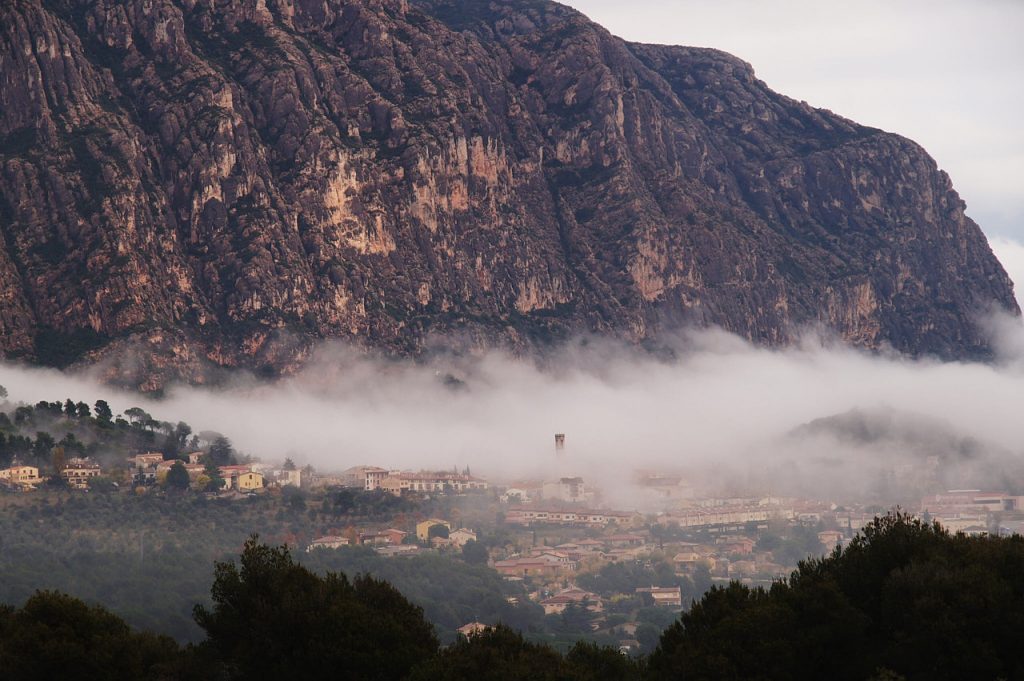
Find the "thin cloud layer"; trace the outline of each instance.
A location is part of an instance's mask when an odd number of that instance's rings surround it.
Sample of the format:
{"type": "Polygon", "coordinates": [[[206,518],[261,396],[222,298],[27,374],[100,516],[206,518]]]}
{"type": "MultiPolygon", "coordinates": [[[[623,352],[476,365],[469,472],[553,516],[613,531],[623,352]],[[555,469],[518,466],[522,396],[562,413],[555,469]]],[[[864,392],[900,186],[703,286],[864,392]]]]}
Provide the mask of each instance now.
{"type": "Polygon", "coordinates": [[[366,463],[399,468],[470,466],[475,473],[506,478],[580,475],[605,487],[610,500],[628,504],[626,483],[638,468],[679,473],[741,493],[767,493],[787,479],[800,482],[803,492],[861,493],[896,456],[921,457],[897,437],[859,444],[822,432],[794,439],[793,430],[813,420],[859,409],[875,413],[891,412],[941,422],[953,435],[981,442],[973,457],[983,468],[988,455],[1019,461],[1024,453],[1024,421],[1019,417],[1024,389],[1024,332],[1018,319],[1002,319],[995,325],[1004,354],[997,363],[947,363],[868,354],[814,340],[787,350],[766,350],[719,331],[694,332],[680,337],[676,359],[664,360],[604,341],[577,342],[550,359],[545,368],[498,353],[468,358],[442,358],[418,364],[369,358],[341,345],[325,344],[302,373],[273,384],[244,381],[226,390],[177,387],[159,402],[113,390],[86,377],[7,364],[0,366],[0,380],[15,401],[107,399],[117,412],[138,404],[163,421],[187,420],[196,431],[213,430],[228,434],[240,449],[268,460],[294,459],[326,471],[366,463]],[[552,434],[567,433],[567,455],[555,459],[552,434]]]}

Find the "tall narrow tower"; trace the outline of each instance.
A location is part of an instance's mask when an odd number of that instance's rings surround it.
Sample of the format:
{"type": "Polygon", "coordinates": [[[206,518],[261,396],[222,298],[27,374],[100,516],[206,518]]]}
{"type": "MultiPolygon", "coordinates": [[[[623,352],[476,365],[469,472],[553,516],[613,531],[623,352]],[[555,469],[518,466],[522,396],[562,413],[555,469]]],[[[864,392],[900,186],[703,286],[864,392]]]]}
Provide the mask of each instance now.
{"type": "Polygon", "coordinates": [[[565,445],[565,434],[561,433],[556,433],[554,437],[555,437],[555,447],[556,455],[561,455],[564,453],[565,445]]]}

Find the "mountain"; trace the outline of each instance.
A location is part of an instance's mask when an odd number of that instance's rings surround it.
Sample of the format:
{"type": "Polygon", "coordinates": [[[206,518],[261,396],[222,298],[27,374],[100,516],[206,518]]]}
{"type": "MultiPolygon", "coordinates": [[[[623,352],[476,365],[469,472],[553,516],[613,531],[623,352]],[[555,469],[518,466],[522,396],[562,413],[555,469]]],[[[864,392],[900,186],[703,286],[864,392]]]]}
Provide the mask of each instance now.
{"type": "Polygon", "coordinates": [[[833,440],[840,445],[882,452],[888,450],[899,451],[922,460],[930,455],[946,463],[974,460],[997,455],[1004,458],[1010,458],[1010,454],[995,444],[966,435],[944,420],[887,407],[853,408],[845,412],[812,420],[791,430],[786,436],[794,440],[820,438],[833,440]]]}
{"type": "Polygon", "coordinates": [[[950,358],[983,357],[990,352],[976,316],[992,308],[1019,313],[1009,279],[945,174],[917,144],[775,94],[739,59],[715,50],[627,43],[565,6],[539,0],[6,0],[0,8],[0,343],[4,354],[46,364],[101,363],[108,378],[155,388],[174,378],[213,381],[219,367],[245,366],[271,375],[297,365],[319,338],[338,338],[391,353],[415,355],[436,344],[531,350],[584,331],[648,343],[683,325],[716,325],[762,344],[786,344],[807,326],[826,327],[854,345],[950,358]]]}
{"type": "MultiPolygon", "coordinates": [[[[904,500],[941,489],[968,488],[1004,490],[1013,494],[1021,494],[1024,477],[1024,461],[1019,452],[1008,449],[996,440],[975,437],[946,420],[885,406],[849,410],[815,419],[792,429],[775,445],[801,466],[803,476],[820,490],[826,478],[837,489],[848,487],[858,479],[875,493],[879,493],[882,479],[889,493],[902,492],[904,500]],[[803,454],[802,458],[792,458],[795,453],[803,454]]],[[[791,468],[784,471],[792,478],[796,477],[791,468]]]]}

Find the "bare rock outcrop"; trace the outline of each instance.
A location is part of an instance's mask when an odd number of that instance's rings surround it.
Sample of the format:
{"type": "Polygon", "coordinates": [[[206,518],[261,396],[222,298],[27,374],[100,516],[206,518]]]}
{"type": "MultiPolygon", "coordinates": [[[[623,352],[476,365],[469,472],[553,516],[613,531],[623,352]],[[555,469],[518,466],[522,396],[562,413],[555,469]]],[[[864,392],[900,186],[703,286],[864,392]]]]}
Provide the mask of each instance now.
{"type": "Polygon", "coordinates": [[[0,350],[41,363],[103,362],[111,378],[156,389],[168,380],[213,381],[221,367],[243,366],[274,374],[299,364],[318,338],[339,338],[396,353],[417,354],[435,337],[456,337],[471,347],[501,345],[524,351],[585,331],[647,341],[684,324],[717,325],[762,344],[788,344],[807,325],[823,325],[858,346],[953,358],[985,356],[990,350],[977,318],[990,308],[1018,312],[1009,280],[945,174],[917,144],[773,93],[745,63],[718,50],[627,44],[567,7],[541,0],[9,0],[0,11],[0,350]]]}

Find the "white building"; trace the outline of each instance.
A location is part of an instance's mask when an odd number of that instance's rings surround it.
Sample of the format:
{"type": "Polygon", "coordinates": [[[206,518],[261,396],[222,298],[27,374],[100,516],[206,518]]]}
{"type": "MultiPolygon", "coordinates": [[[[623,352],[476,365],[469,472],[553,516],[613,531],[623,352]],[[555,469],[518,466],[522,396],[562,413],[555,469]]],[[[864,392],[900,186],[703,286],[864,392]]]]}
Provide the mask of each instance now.
{"type": "Polygon", "coordinates": [[[503,503],[527,503],[531,500],[529,495],[525,489],[517,488],[509,488],[500,496],[500,501],[503,503]]]}

